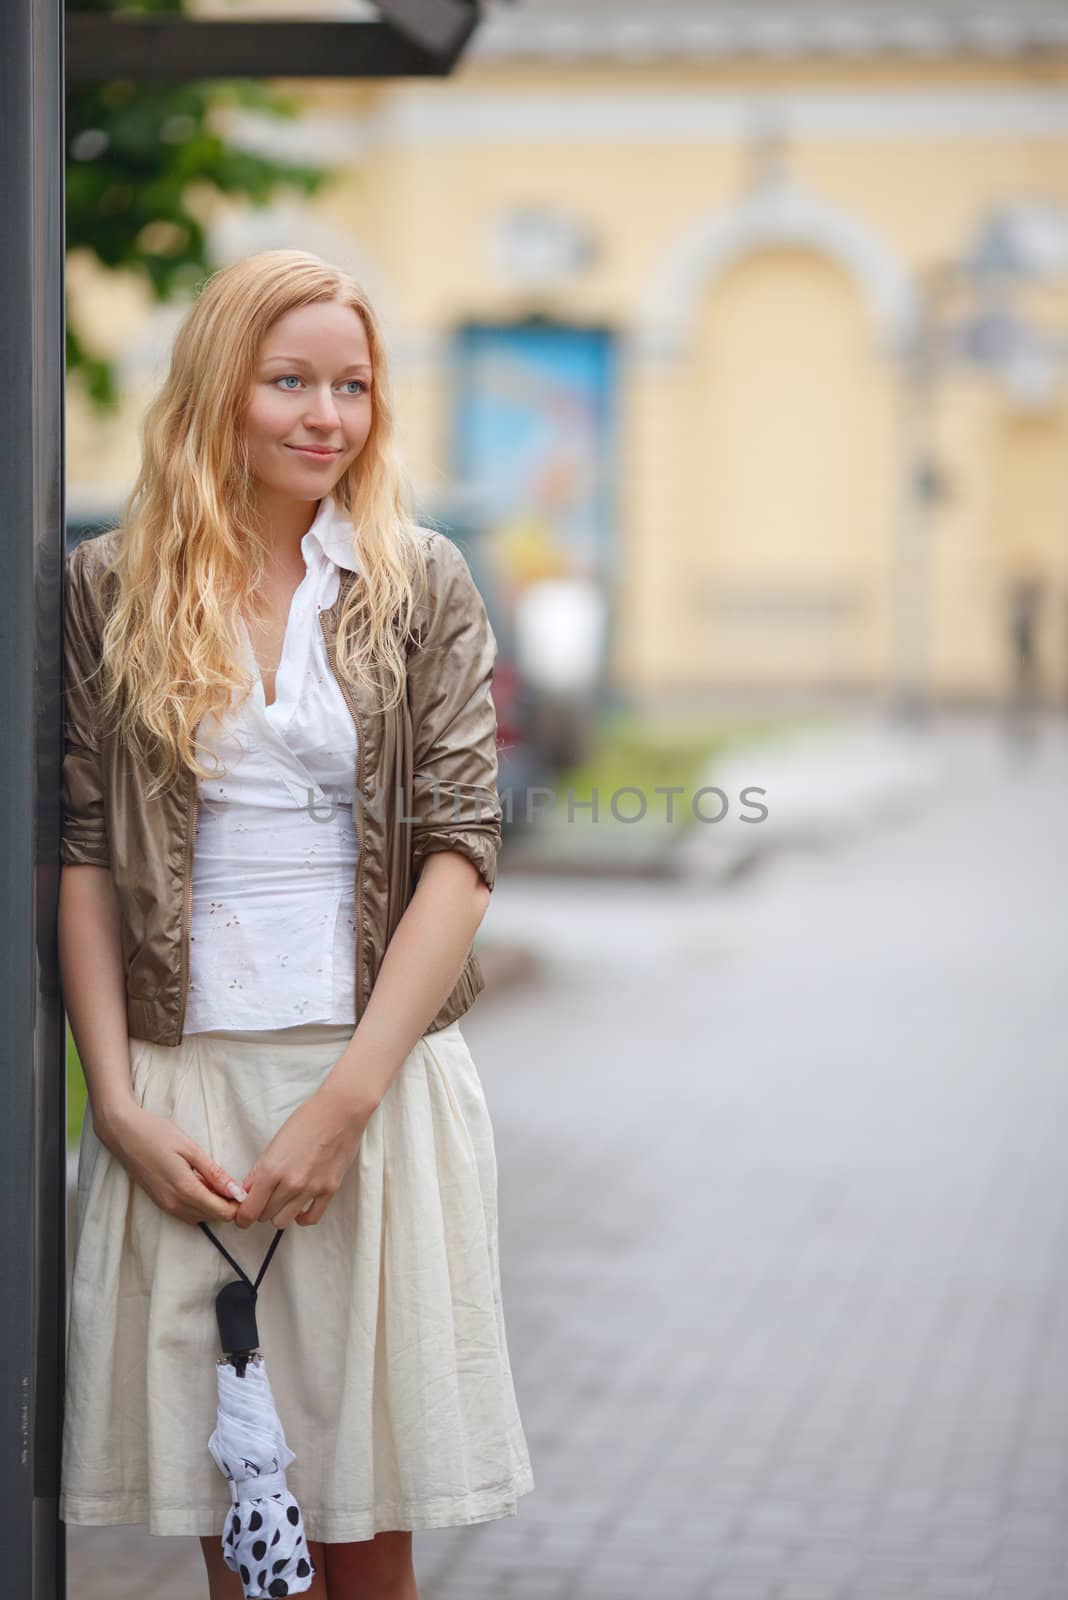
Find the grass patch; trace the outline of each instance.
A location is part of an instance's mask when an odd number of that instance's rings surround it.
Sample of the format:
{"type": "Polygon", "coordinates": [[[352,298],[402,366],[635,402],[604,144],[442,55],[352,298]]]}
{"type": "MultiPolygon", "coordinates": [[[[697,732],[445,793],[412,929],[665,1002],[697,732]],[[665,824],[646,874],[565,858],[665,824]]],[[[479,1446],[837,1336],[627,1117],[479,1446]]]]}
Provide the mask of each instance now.
{"type": "MultiPolygon", "coordinates": [[[[664,822],[668,797],[655,792],[659,787],[681,787],[685,793],[673,797],[673,814],[681,827],[695,823],[688,797],[699,787],[710,760],[719,752],[757,742],[798,724],[780,717],[717,717],[706,714],[686,713],[652,716],[619,711],[605,716],[599,724],[588,759],[556,774],[553,786],[558,799],[553,811],[555,818],[566,820],[568,791],[572,790],[577,808],[597,794],[599,821],[612,824],[611,798],[618,790],[639,789],[647,801],[646,822],[664,822]]],[[[637,795],[620,794],[617,809],[625,816],[636,815],[641,806],[637,795]]],[[[590,824],[593,816],[589,809],[576,809],[575,822],[590,824]]]]}
{"type": "Polygon", "coordinates": [[[88,1097],[84,1073],[68,1022],[66,1030],[67,1141],[68,1147],[77,1147],[79,1140],[88,1097]]]}

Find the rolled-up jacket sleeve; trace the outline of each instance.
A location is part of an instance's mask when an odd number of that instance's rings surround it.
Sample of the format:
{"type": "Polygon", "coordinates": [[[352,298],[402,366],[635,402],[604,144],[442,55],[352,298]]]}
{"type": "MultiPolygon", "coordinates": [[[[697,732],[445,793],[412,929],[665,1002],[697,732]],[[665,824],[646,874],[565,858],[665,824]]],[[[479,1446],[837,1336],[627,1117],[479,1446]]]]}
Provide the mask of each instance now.
{"type": "Polygon", "coordinates": [[[428,854],[449,849],[460,852],[474,864],[488,888],[494,888],[501,837],[502,812],[498,792],[497,719],[490,686],[498,647],[483,601],[461,551],[443,534],[432,532],[427,547],[428,589],[421,641],[411,647],[408,659],[408,696],[413,728],[412,861],[413,880],[417,879],[428,854]]]}
{"type": "Polygon", "coordinates": [[[104,794],[104,785],[93,686],[85,681],[99,664],[99,642],[94,609],[88,593],[84,550],[79,546],[66,558],[65,573],[63,641],[64,675],[64,753],[62,767],[62,827],[60,853],[62,863],[110,867],[110,860],[104,794]]]}

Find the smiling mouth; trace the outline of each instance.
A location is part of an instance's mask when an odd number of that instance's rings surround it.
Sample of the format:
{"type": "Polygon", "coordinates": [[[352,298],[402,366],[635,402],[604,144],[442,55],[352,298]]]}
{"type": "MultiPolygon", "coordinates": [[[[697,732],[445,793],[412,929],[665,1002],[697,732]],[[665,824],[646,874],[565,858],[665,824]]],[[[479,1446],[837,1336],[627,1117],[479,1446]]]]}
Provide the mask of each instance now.
{"type": "Polygon", "coordinates": [[[314,447],[286,446],[300,453],[314,454],[325,457],[340,454],[340,449],[314,447]]]}

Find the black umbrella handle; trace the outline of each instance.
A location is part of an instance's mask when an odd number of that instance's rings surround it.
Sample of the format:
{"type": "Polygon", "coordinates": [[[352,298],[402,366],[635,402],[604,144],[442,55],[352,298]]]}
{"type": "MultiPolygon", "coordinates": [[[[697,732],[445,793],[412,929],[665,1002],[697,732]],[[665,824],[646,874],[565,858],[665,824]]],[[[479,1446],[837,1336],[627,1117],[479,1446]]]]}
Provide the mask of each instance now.
{"type": "Polygon", "coordinates": [[[238,1374],[243,1377],[248,1358],[258,1347],[259,1339],[255,1313],[258,1287],[284,1231],[279,1229],[266,1254],[255,1283],[250,1280],[245,1272],[211,1231],[206,1222],[201,1221],[199,1225],[240,1275],[239,1279],[223,1285],[216,1297],[216,1311],[221,1345],[225,1353],[232,1357],[238,1374]]]}

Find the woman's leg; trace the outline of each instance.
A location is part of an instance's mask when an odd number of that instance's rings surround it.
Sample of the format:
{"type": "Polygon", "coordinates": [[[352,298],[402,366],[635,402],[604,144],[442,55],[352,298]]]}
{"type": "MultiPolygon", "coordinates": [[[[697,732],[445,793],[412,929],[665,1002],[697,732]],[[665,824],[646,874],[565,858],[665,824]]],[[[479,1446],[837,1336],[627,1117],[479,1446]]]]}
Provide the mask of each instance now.
{"type": "Polygon", "coordinates": [[[372,1540],[325,1544],[328,1600],[419,1600],[412,1558],[412,1532],[399,1531],[380,1531],[372,1540]]]}
{"type": "MultiPolygon", "coordinates": [[[[209,1600],[244,1600],[244,1589],[239,1575],[228,1568],[223,1558],[220,1535],[200,1536],[209,1582],[209,1600]]],[[[326,1551],[329,1547],[319,1541],[307,1541],[310,1558],[317,1572],[310,1589],[303,1591],[303,1600],[329,1600],[326,1579],[326,1551]]]]}

